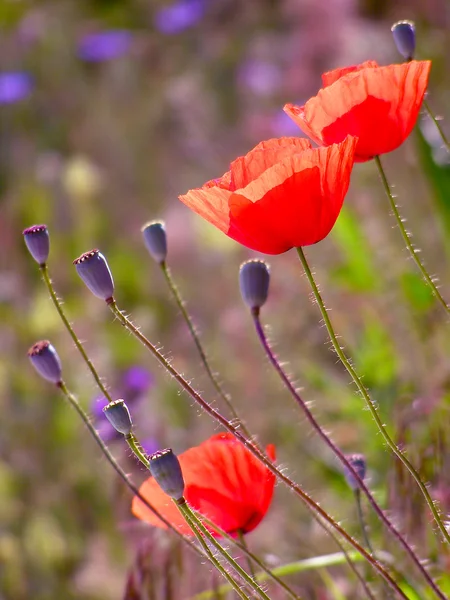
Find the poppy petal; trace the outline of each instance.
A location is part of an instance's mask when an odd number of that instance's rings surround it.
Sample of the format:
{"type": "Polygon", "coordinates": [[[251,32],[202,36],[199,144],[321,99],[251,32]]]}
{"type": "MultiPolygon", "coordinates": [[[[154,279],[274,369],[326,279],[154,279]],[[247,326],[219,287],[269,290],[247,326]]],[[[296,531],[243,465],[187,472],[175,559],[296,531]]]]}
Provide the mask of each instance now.
{"type": "Polygon", "coordinates": [[[268,169],[281,161],[285,158],[292,155],[294,151],[302,152],[311,148],[311,143],[304,138],[295,137],[287,138],[273,139],[260,143],[250,152],[246,156],[240,157],[231,163],[231,176],[233,189],[238,190],[245,187],[268,169]]]}
{"type": "Polygon", "coordinates": [[[254,249],[267,254],[279,254],[293,247],[313,244],[324,238],[330,231],[338,216],[349,185],[353,161],[353,154],[357,139],[349,138],[342,144],[324,148],[310,150],[298,155],[291,156],[264,172],[262,176],[250,184],[239,194],[234,194],[230,200],[231,221],[228,235],[254,249]],[[238,239],[237,233],[245,232],[246,240],[238,239]],[[305,190],[304,196],[298,199],[298,194],[305,190]]]}
{"type": "MultiPolygon", "coordinates": [[[[181,466],[186,486],[185,497],[191,506],[212,520],[221,528],[232,534],[240,530],[245,532],[250,531],[260,522],[268,510],[273,495],[275,476],[262,464],[238,441],[230,434],[218,434],[196,447],[190,449],[179,456],[181,466]]],[[[162,491],[153,478],[149,478],[140,488],[141,494],[175,527],[182,533],[192,534],[174,503],[162,491]]],[[[155,526],[165,528],[163,522],[152,513],[138,498],[133,498],[132,511],[135,516],[155,526]]],[[[275,456],[274,446],[267,446],[267,454],[272,460],[275,456]]]]}
{"type": "Polygon", "coordinates": [[[190,190],[187,194],[179,196],[180,200],[196,213],[223,232],[227,232],[229,228],[229,212],[228,203],[231,196],[232,192],[218,185],[216,186],[207,184],[201,188],[190,190]]]}
{"type": "Polygon", "coordinates": [[[361,161],[370,160],[374,156],[395,150],[411,132],[416,122],[426,90],[431,66],[430,61],[412,61],[408,63],[383,67],[369,66],[361,69],[353,68],[330,85],[320,90],[317,96],[310,99],[302,108],[286,104],[285,111],[307,135],[318,142],[327,145],[341,141],[348,135],[357,136],[359,140],[355,153],[355,159],[361,161]]]}
{"type": "Polygon", "coordinates": [[[335,69],[322,74],[322,79],[323,87],[327,87],[331,85],[336,81],[349,73],[353,73],[368,68],[378,68],[378,63],[372,60],[368,60],[358,65],[354,65],[346,67],[340,68],[335,69]]]}
{"type": "MultiPolygon", "coordinates": [[[[177,507],[170,497],[164,493],[154,479],[151,477],[141,485],[139,490],[142,496],[148,500],[150,504],[176,528],[181,533],[191,535],[191,531],[177,507]]],[[[136,495],[133,499],[131,509],[133,515],[143,521],[149,524],[164,529],[168,528],[136,495]]]]}

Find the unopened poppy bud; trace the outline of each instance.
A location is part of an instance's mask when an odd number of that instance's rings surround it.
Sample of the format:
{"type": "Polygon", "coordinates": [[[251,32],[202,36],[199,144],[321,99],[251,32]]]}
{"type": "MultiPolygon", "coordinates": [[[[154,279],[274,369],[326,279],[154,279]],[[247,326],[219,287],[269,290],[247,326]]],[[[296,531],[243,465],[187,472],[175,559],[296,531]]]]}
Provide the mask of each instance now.
{"type": "Polygon", "coordinates": [[[241,294],[244,301],[252,310],[261,308],[266,302],[268,295],[270,279],[270,273],[268,265],[263,260],[249,260],[241,265],[240,270],[239,277],[241,294]]]}
{"type": "MultiPolygon", "coordinates": [[[[347,460],[353,468],[362,481],[364,480],[366,473],[366,460],[364,455],[360,454],[354,454],[346,456],[347,460]]],[[[356,490],[360,487],[358,482],[348,468],[344,467],[344,475],[348,485],[351,489],[356,490]]]]}
{"type": "Polygon", "coordinates": [[[119,399],[108,404],[103,409],[105,416],[116,431],[124,435],[130,434],[132,429],[132,421],[128,407],[122,399],[119,399]]]}
{"type": "Polygon", "coordinates": [[[415,26],[414,22],[406,20],[397,22],[392,26],[391,31],[393,35],[394,41],[398,51],[406,60],[412,60],[414,56],[416,43],[415,26]]]}
{"type": "Polygon", "coordinates": [[[27,248],[34,259],[40,266],[45,264],[48,258],[49,252],[49,233],[46,225],[35,225],[28,228],[23,231],[24,238],[27,248]]]}
{"type": "Polygon", "coordinates": [[[104,300],[108,303],[112,301],[114,292],[114,284],[111,272],[105,257],[101,254],[99,250],[95,249],[85,253],[72,262],[76,267],[77,272],[87,287],[95,296],[104,300]]]}
{"type": "Polygon", "coordinates": [[[170,448],[152,454],[149,458],[150,464],[150,471],[155,480],[164,492],[172,498],[179,501],[184,495],[185,486],[182,472],[179,460],[170,448]]]}
{"type": "Polygon", "coordinates": [[[161,264],[166,260],[167,254],[167,240],[164,222],[153,221],[146,224],[142,229],[145,245],[150,255],[157,263],[161,264]]]}
{"type": "Polygon", "coordinates": [[[54,347],[50,342],[45,340],[36,343],[28,350],[28,356],[33,366],[41,377],[52,383],[57,384],[61,382],[62,378],[62,369],[60,359],[54,347]]]}

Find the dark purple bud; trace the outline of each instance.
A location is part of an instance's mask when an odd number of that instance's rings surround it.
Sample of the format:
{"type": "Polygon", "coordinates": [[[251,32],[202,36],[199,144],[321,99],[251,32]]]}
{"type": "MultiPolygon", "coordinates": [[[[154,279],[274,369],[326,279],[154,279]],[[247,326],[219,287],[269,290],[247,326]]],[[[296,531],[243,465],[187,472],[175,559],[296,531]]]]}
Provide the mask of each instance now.
{"type": "Polygon", "coordinates": [[[239,277],[241,294],[244,301],[252,310],[261,308],[266,302],[268,295],[270,279],[270,273],[268,265],[263,260],[249,260],[241,265],[240,270],[239,277]]]}
{"type": "Polygon", "coordinates": [[[41,377],[52,383],[57,384],[62,381],[62,370],[60,358],[52,344],[48,341],[39,341],[30,348],[28,352],[28,356],[33,366],[41,377]]]}
{"type": "Polygon", "coordinates": [[[24,239],[27,247],[34,260],[41,266],[45,264],[48,258],[50,246],[49,241],[49,233],[46,225],[35,225],[28,228],[23,231],[24,239]]]}
{"type": "Polygon", "coordinates": [[[167,238],[164,223],[162,222],[153,221],[146,224],[142,229],[145,245],[150,255],[157,263],[161,264],[166,260],[167,254],[167,238]]]}
{"type": "Polygon", "coordinates": [[[414,56],[416,43],[415,26],[414,22],[406,20],[397,22],[392,26],[391,31],[393,35],[394,41],[398,51],[406,60],[412,60],[414,56]]]}
{"type": "MultiPolygon", "coordinates": [[[[347,460],[353,468],[362,481],[364,480],[366,473],[366,460],[364,455],[360,454],[355,454],[351,455],[346,455],[347,460]]],[[[351,489],[355,491],[359,488],[359,484],[352,473],[345,466],[344,471],[344,475],[348,485],[351,489]]]]}
{"type": "Polygon", "coordinates": [[[132,429],[132,420],[127,406],[122,398],[112,402],[103,408],[103,412],[112,426],[113,426],[116,431],[124,435],[130,434],[132,429]]]}
{"type": "Polygon", "coordinates": [[[180,463],[177,457],[170,448],[152,454],[149,458],[150,464],[150,472],[158,484],[165,493],[175,500],[179,500],[183,498],[185,486],[180,463]]]}
{"type": "Polygon", "coordinates": [[[77,272],[87,287],[95,296],[104,300],[108,303],[113,302],[114,286],[112,275],[105,257],[101,254],[99,250],[95,249],[85,253],[72,262],[76,267],[77,272]]]}

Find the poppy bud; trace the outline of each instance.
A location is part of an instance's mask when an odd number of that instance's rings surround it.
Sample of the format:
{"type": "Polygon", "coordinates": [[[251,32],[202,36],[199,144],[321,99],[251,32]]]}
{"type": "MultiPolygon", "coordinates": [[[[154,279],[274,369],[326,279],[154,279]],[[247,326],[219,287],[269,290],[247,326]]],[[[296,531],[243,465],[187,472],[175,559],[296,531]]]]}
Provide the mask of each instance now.
{"type": "Polygon", "coordinates": [[[35,225],[28,228],[23,231],[24,239],[27,247],[34,260],[41,266],[45,264],[48,258],[49,252],[49,233],[46,225],[35,225]]]}
{"type": "Polygon", "coordinates": [[[270,280],[270,273],[268,265],[263,260],[249,260],[241,265],[240,270],[239,277],[241,294],[244,301],[252,310],[261,308],[267,300],[270,280]]]}
{"type": "Polygon", "coordinates": [[[62,371],[60,358],[52,344],[48,341],[39,341],[30,348],[28,352],[28,356],[33,366],[41,377],[52,383],[57,384],[61,382],[62,378],[62,371]]]}
{"type": "Polygon", "coordinates": [[[416,42],[415,29],[415,24],[411,21],[404,20],[397,22],[392,26],[391,31],[393,35],[394,41],[398,51],[406,60],[412,60],[414,56],[416,42]]]}
{"type": "Polygon", "coordinates": [[[132,422],[128,407],[122,399],[119,399],[108,404],[103,409],[105,416],[116,431],[124,435],[130,434],[132,429],[132,422]]]}
{"type": "MultiPolygon", "coordinates": [[[[364,455],[360,454],[354,454],[346,456],[347,460],[359,476],[361,480],[364,480],[366,473],[366,460],[364,455]]],[[[351,489],[355,491],[359,488],[359,484],[351,472],[345,467],[344,470],[344,475],[348,485],[351,489]]]]}
{"type": "Polygon", "coordinates": [[[142,229],[145,245],[150,255],[157,263],[161,264],[166,260],[167,252],[167,241],[165,227],[163,222],[152,221],[146,224],[142,229]]]}
{"type": "Polygon", "coordinates": [[[113,300],[114,286],[112,275],[105,257],[101,254],[99,250],[95,249],[85,253],[72,262],[76,267],[77,272],[87,287],[95,296],[104,300],[109,303],[113,300]]]}
{"type": "Polygon", "coordinates": [[[150,471],[155,480],[163,491],[168,495],[175,500],[179,500],[183,498],[185,486],[182,472],[179,460],[170,448],[152,454],[149,458],[150,464],[150,471]]]}

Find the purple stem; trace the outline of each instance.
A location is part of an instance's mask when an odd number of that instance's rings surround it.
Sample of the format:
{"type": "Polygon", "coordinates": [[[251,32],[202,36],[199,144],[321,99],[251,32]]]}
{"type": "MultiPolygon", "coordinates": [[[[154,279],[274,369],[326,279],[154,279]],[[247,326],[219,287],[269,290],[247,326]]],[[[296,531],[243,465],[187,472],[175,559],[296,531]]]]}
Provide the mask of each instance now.
{"type": "MultiPolygon", "coordinates": [[[[133,334],[174,378],[179,384],[204,411],[223,426],[226,430],[233,434],[255,457],[265,465],[268,470],[284,483],[327,523],[334,529],[374,567],[397,593],[402,598],[409,600],[396,582],[378,561],[348,533],[323,509],[296,483],[275,466],[268,457],[257,448],[251,440],[247,438],[231,423],[207,402],[171,364],[146,337],[120,310],[114,300],[106,303],[120,323],[133,334]]],[[[434,584],[431,580],[434,589],[438,597],[442,600],[448,600],[434,584]]]]}
{"type": "Polygon", "coordinates": [[[298,393],[278,361],[269,344],[259,317],[259,309],[253,309],[252,314],[256,332],[268,358],[286,387],[301,409],[315,431],[357,481],[359,487],[366,497],[380,519],[406,551],[438,597],[445,600],[445,597],[421,563],[420,560],[406,540],[385,515],[383,511],[379,506],[364,482],[343,453],[335,444],[322,428],[298,393]]]}

